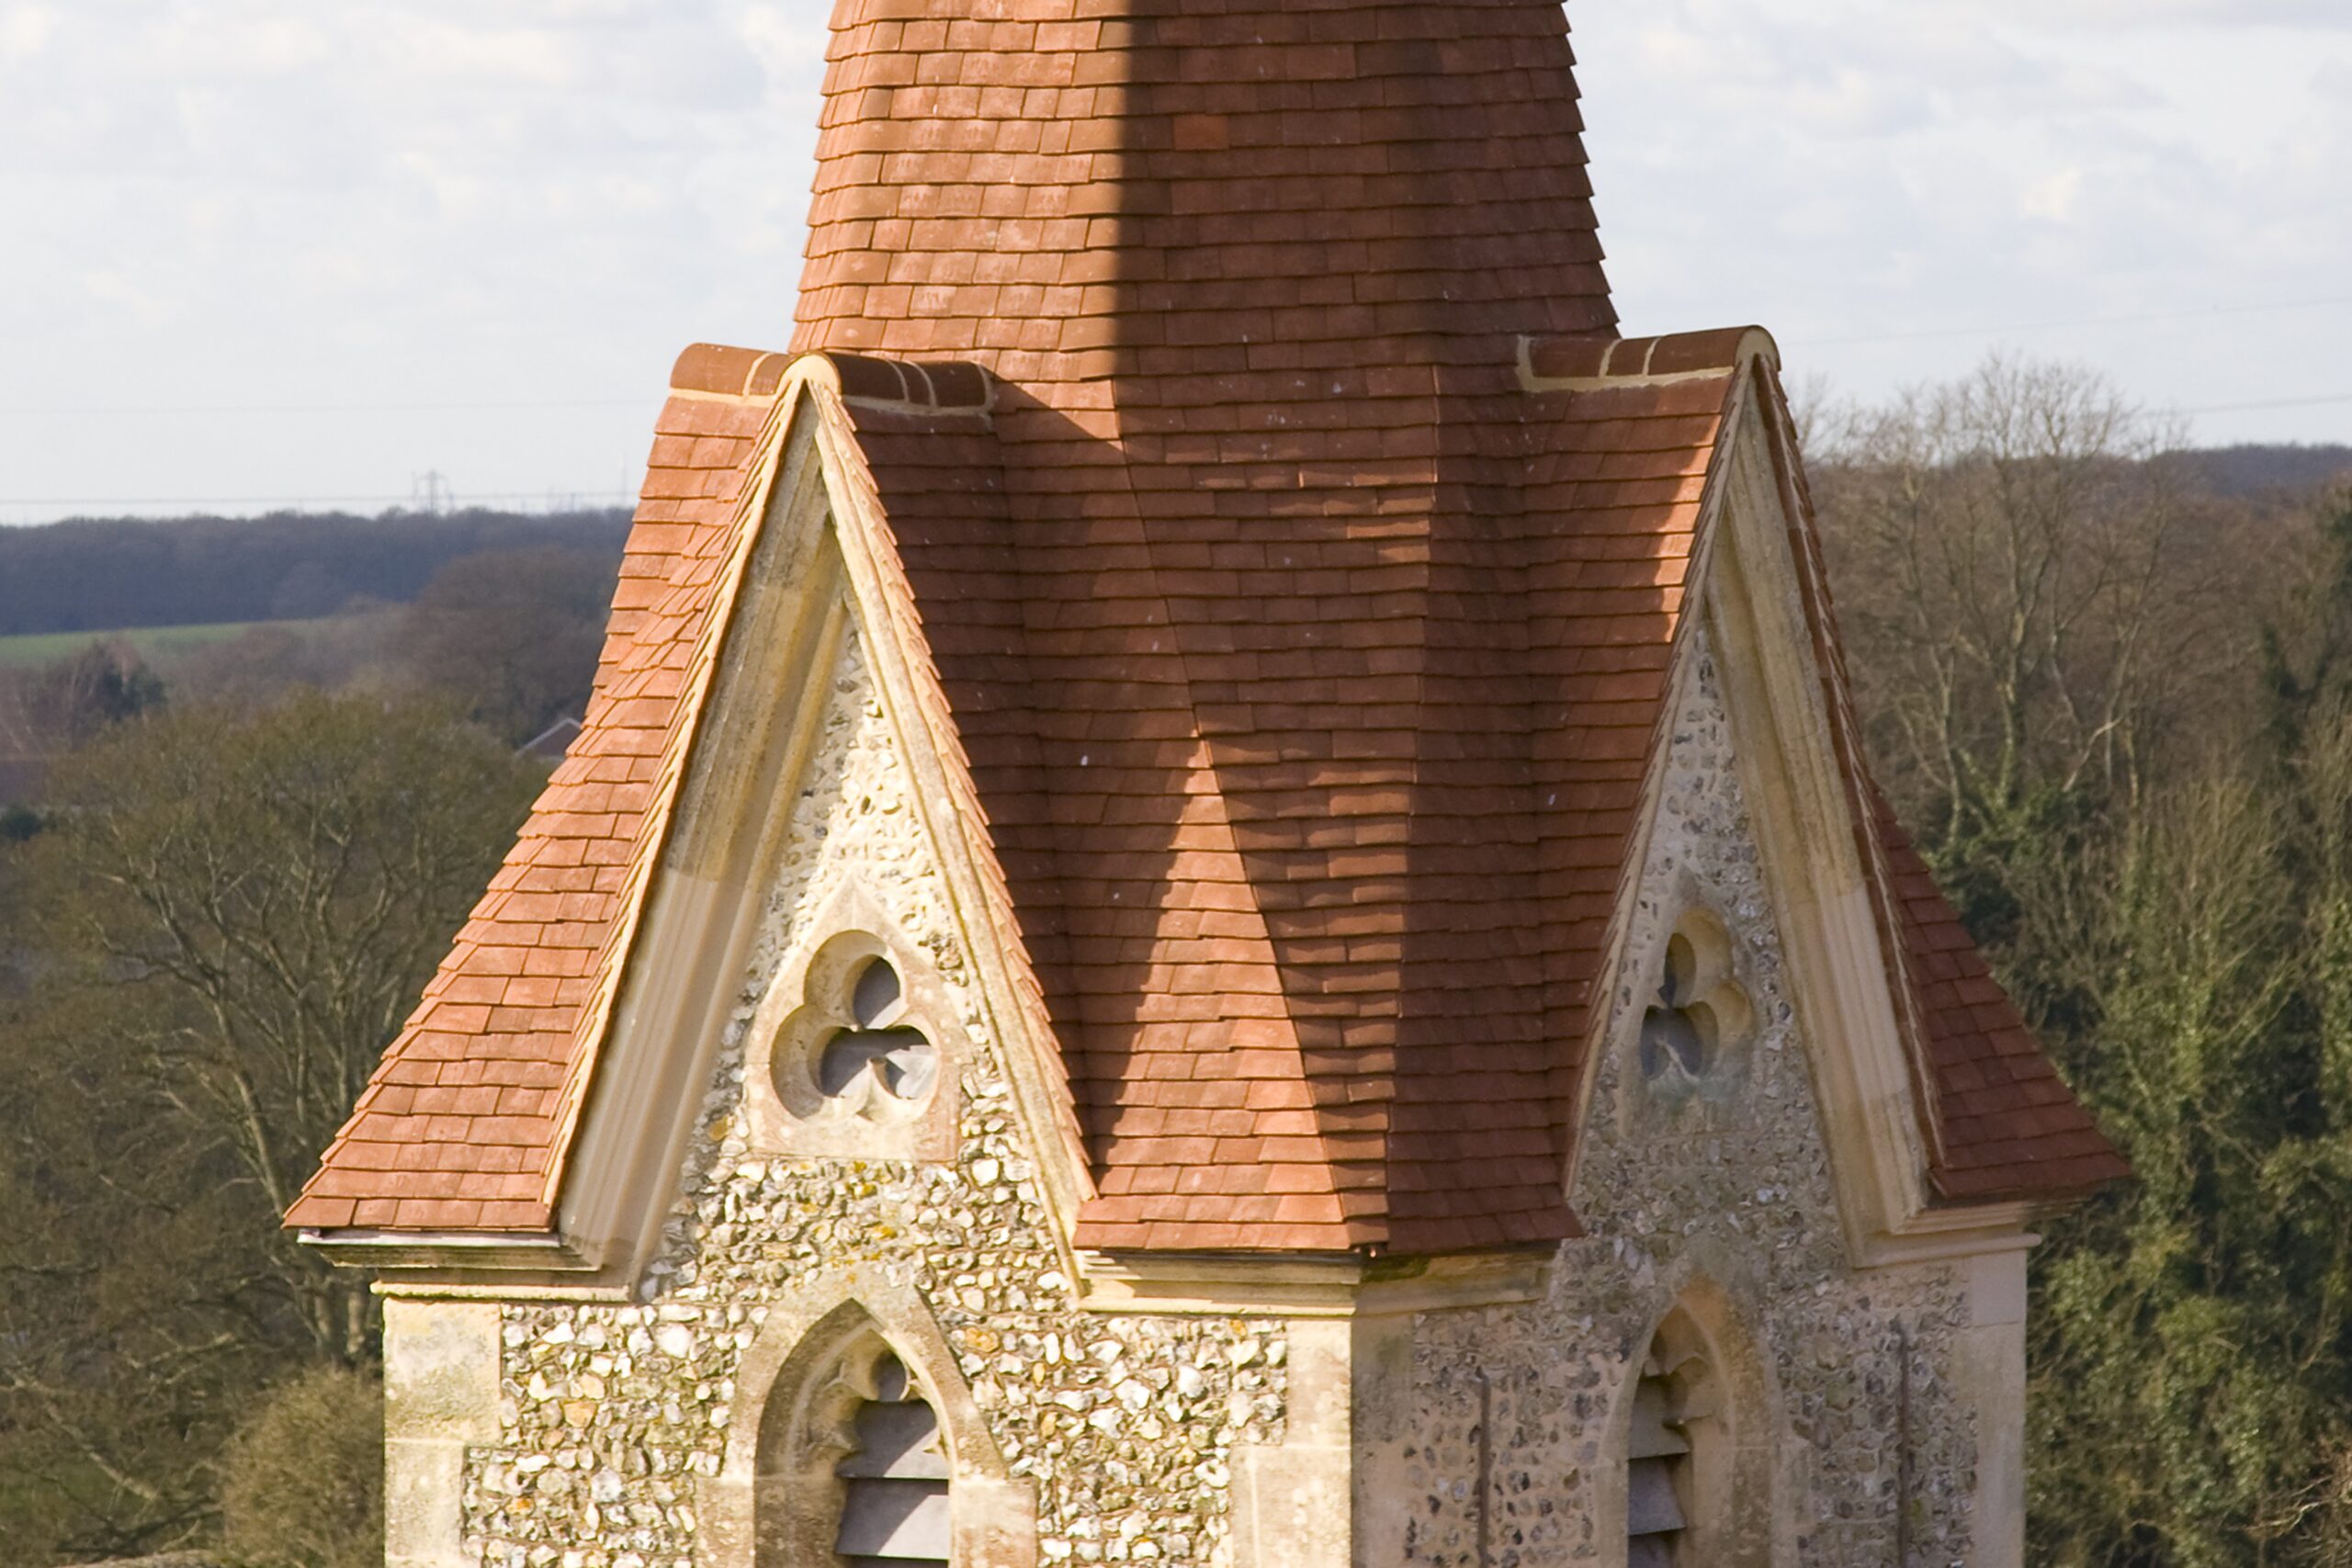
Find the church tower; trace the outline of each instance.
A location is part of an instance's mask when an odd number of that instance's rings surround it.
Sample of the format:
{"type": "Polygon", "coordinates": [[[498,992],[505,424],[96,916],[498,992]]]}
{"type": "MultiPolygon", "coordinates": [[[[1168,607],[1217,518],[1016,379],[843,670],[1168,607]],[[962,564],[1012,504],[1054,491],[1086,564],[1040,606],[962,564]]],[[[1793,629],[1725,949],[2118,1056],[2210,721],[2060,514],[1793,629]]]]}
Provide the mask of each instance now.
{"type": "Polygon", "coordinates": [[[660,423],[590,713],[530,822],[288,1223],[386,1291],[391,1568],[774,1568],[1148,1563],[1171,1568],[1744,1568],[2021,1562],[2025,1259],[2035,1221],[2121,1175],[1879,800],[1861,757],[1775,345],[1758,329],[1623,338],[1603,277],[1559,0],[838,0],[797,321],[788,352],[688,348],[660,423]]]}

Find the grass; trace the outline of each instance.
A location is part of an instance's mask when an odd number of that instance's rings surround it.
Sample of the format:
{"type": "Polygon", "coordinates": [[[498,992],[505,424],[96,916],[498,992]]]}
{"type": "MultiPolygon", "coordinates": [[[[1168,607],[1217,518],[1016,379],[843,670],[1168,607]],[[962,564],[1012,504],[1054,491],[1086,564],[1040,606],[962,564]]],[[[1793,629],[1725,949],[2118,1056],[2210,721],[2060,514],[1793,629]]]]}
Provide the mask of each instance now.
{"type": "Polygon", "coordinates": [[[109,630],[24,634],[0,637],[0,669],[37,666],[70,657],[95,641],[123,640],[151,663],[166,661],[209,645],[231,640],[259,625],[278,625],[299,630],[315,622],[245,622],[125,628],[109,630]]]}

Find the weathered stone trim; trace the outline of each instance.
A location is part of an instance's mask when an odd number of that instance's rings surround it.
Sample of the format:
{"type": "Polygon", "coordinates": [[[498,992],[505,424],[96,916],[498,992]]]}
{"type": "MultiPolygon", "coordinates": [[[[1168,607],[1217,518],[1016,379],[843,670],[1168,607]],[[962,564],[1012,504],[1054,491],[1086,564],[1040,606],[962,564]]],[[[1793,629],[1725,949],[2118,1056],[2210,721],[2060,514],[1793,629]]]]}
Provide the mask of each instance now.
{"type": "Polygon", "coordinates": [[[488,1304],[413,1302],[393,1299],[385,1303],[386,1568],[476,1568],[463,1539],[462,1491],[468,1446],[493,1441],[499,1433],[499,1309],[488,1304]]]}
{"type": "Polygon", "coordinates": [[[1244,1255],[1081,1253],[1085,1305],[1095,1312],[1227,1316],[1280,1316],[1293,1319],[1386,1315],[1541,1300],[1557,1247],[1547,1246],[1506,1252],[1398,1258],[1263,1257],[1244,1255]]]}
{"type": "MultiPolygon", "coordinates": [[[[877,1269],[851,1269],[808,1280],[768,1305],[767,1318],[737,1367],[737,1393],[718,1472],[700,1488],[703,1545],[707,1568],[755,1568],[825,1561],[831,1550],[836,1488],[791,1474],[797,1449],[807,1443],[805,1406],[860,1336],[879,1337],[914,1376],[939,1417],[956,1472],[950,1493],[957,1568],[1034,1568],[1037,1559],[1035,1487],[1013,1477],[930,1309],[916,1292],[877,1269]],[[761,1497],[762,1485],[793,1490],[793,1495],[761,1497]],[[766,1552],[758,1550],[762,1534],[771,1537],[766,1552]]],[[[829,1455],[822,1482],[831,1481],[829,1455]]]]}
{"type": "Polygon", "coordinates": [[[854,882],[841,885],[810,916],[749,1023],[745,1051],[746,1138],[754,1154],[953,1161],[956,1150],[960,1084],[973,1049],[933,962],[920,945],[906,936],[869,893],[854,882]],[[847,1021],[829,1015],[821,992],[835,987],[841,972],[874,957],[889,961],[906,988],[909,1016],[940,1055],[940,1068],[933,1089],[920,1104],[886,1107],[879,1116],[845,1115],[827,1100],[813,1080],[814,1058],[825,1034],[847,1021]]]}
{"type": "MultiPolygon", "coordinates": [[[[1706,635],[1721,661],[1716,682],[1739,742],[1735,756],[1781,942],[1789,953],[1788,996],[1812,1036],[1827,1046],[1817,1056],[1818,1095],[1851,1254],[1859,1264],[1961,1255],[1975,1246],[1975,1235],[1953,1235],[1928,1187],[1928,1126],[1903,1004],[1896,995],[1837,742],[1792,539],[1803,524],[1779,454],[1785,434],[1762,400],[1745,398],[1723,463],[1725,505],[1700,587],[1706,635]]],[[[2007,1216],[1993,1213],[1979,1220],[2000,1228],[2007,1216]]]]}

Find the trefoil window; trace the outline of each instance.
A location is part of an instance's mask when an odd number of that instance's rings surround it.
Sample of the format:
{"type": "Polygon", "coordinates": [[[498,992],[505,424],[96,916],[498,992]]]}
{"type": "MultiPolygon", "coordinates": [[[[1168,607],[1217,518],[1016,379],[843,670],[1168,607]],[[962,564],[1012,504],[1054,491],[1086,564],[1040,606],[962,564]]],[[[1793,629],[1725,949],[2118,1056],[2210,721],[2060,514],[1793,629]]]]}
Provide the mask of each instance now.
{"type": "Polygon", "coordinates": [[[1638,1058],[1642,1076],[1652,1083],[1697,1082],[1713,1073],[1746,1039],[1753,1016],[1745,993],[1732,977],[1732,948],[1724,926],[1706,911],[1694,909],[1684,916],[1669,938],[1658,988],[1642,1019],[1638,1058]]]}
{"type": "Polygon", "coordinates": [[[919,1102],[928,1095],[937,1073],[937,1050],[922,1032],[909,1023],[906,993],[900,976],[885,956],[870,959],[858,973],[849,993],[850,1026],[836,1031],[822,1045],[816,1066],[820,1090],[854,1110],[888,1101],[919,1102]]]}

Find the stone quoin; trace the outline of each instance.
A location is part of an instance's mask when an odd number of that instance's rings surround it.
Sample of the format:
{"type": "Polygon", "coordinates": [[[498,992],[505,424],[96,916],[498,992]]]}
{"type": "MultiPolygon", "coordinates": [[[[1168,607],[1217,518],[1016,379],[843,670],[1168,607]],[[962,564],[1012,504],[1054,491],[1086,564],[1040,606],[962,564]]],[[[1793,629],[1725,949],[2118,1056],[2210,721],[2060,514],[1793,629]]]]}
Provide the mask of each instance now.
{"type": "Polygon", "coordinates": [[[788,352],[688,348],[660,422],[590,711],[518,841],[287,1223],[384,1282],[390,1568],[1012,1568],[1112,1562],[1185,1568],[2018,1566],[2022,1558],[2025,1262],[2036,1221],[2124,1174],[2005,998],[1867,777],[1774,344],[1758,329],[1624,338],[1603,275],[1559,0],[837,0],[797,325],[788,352]]]}

